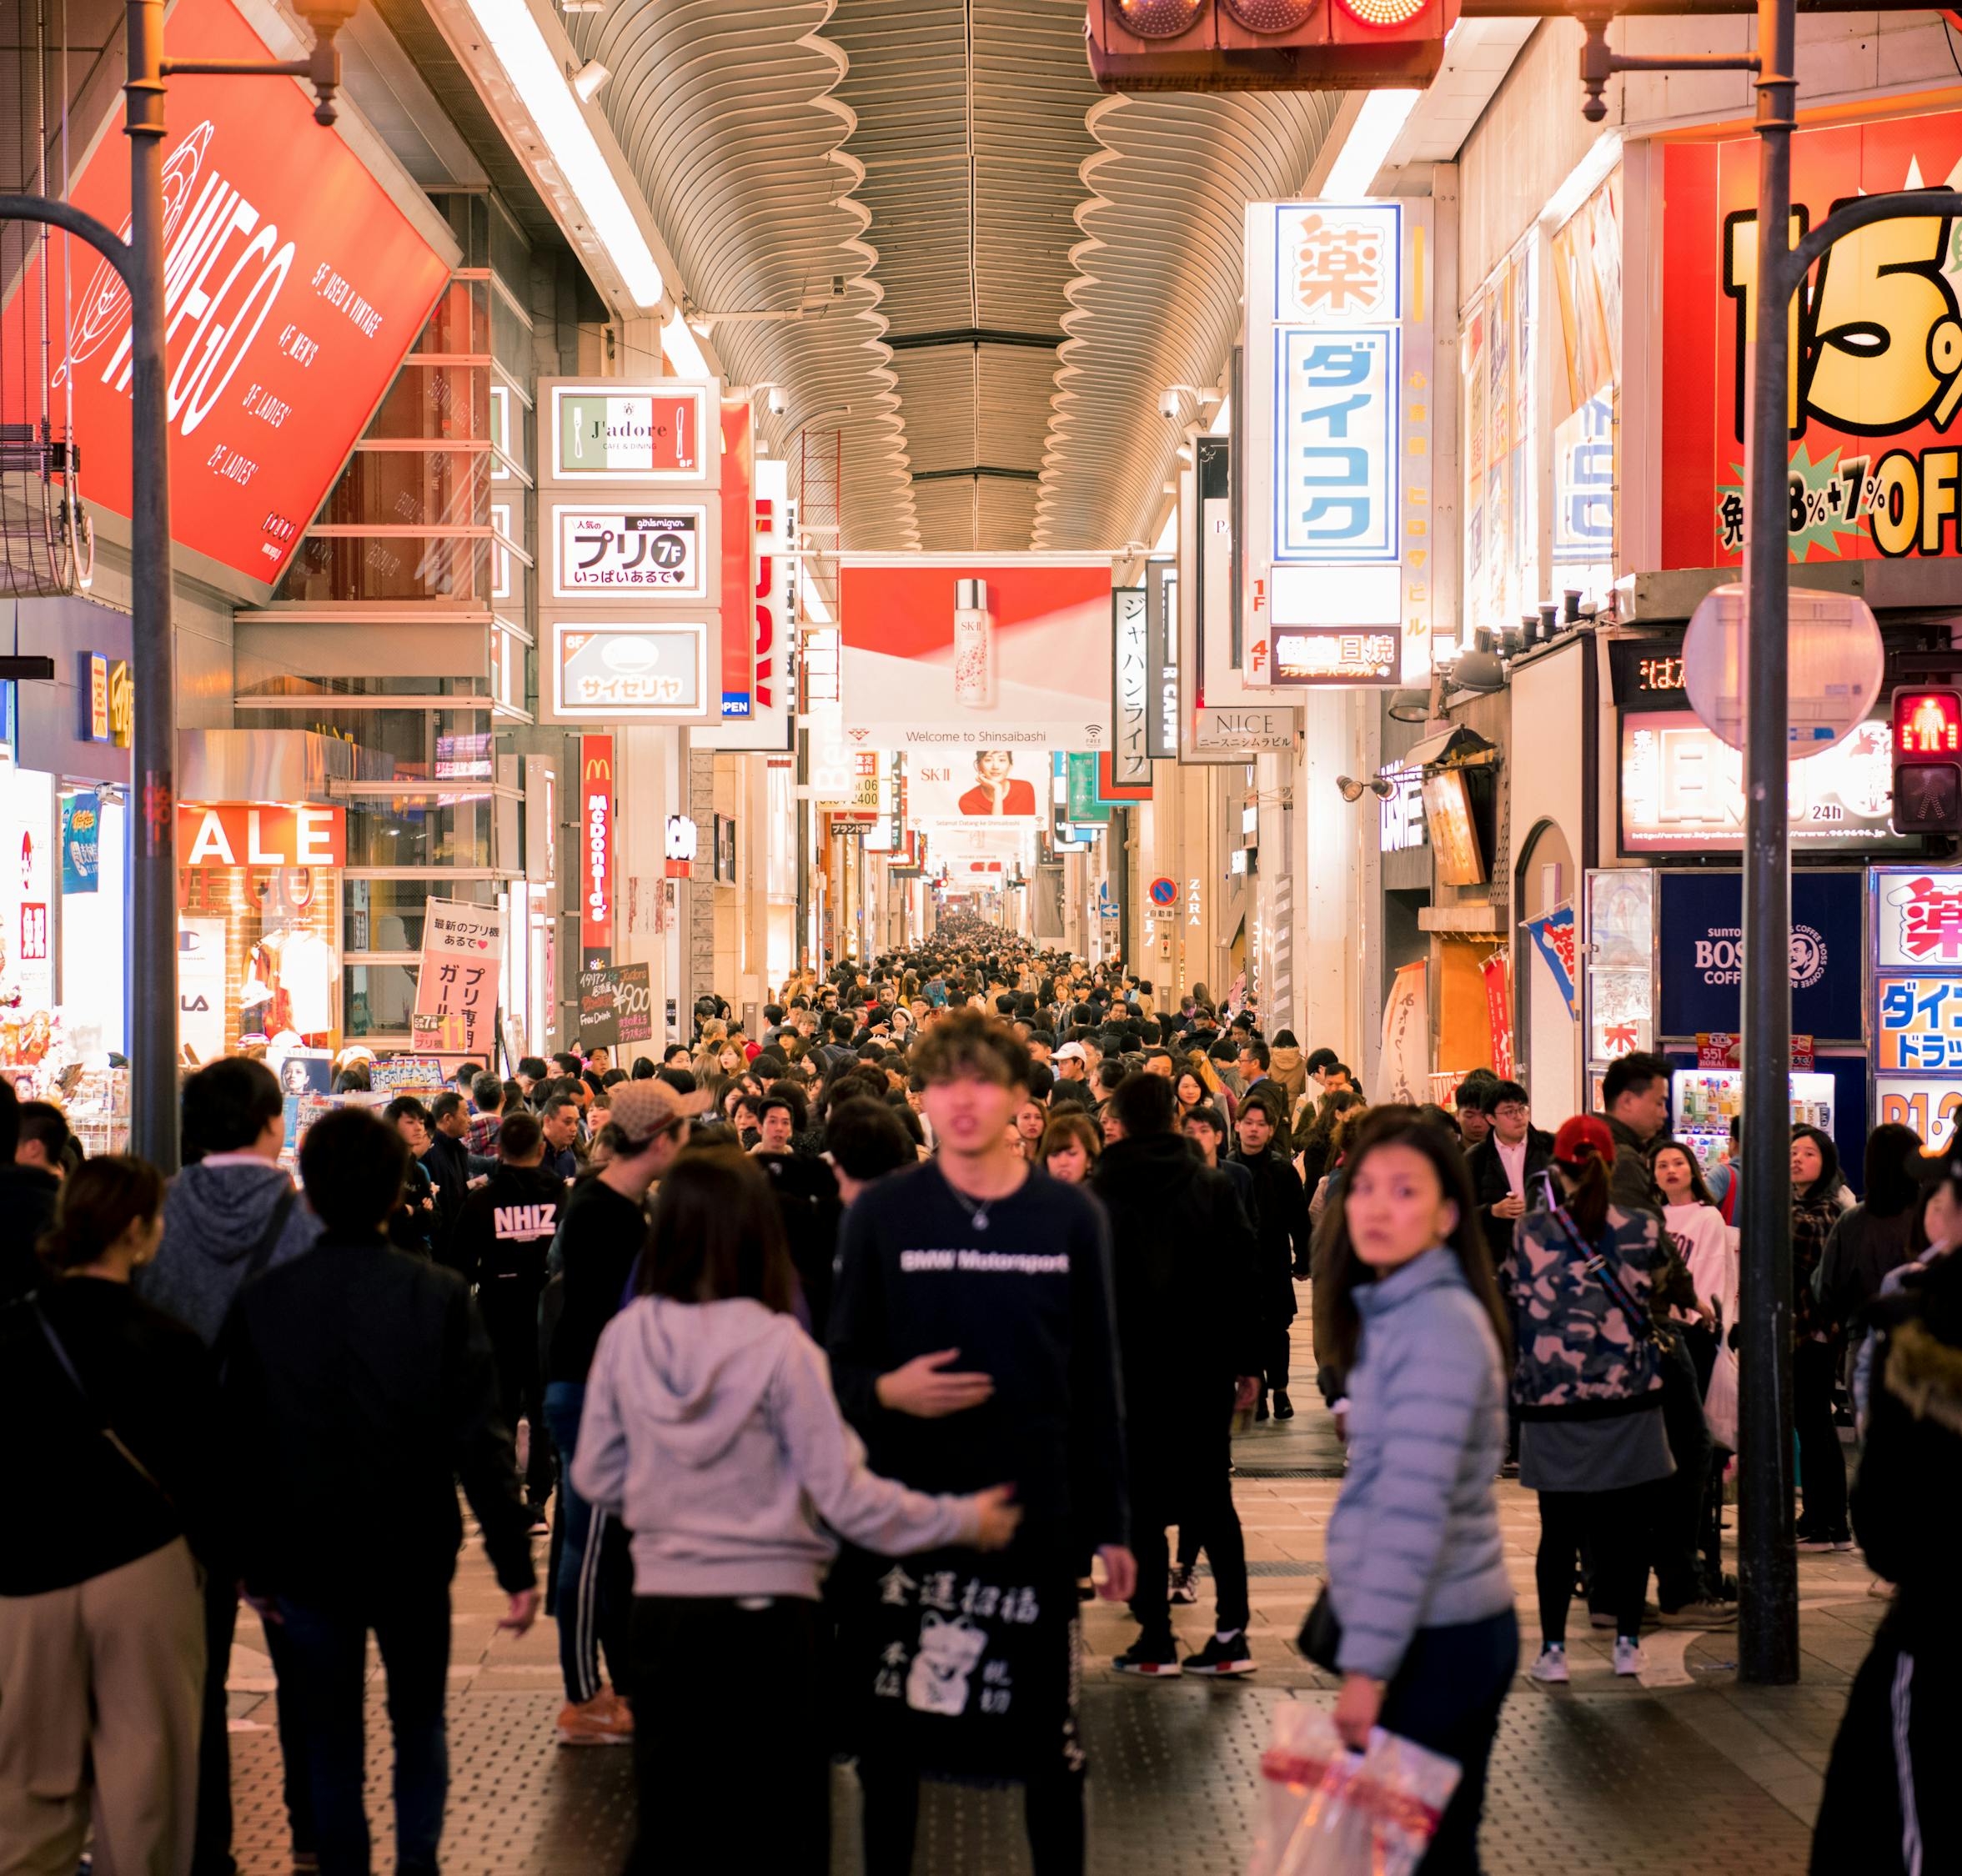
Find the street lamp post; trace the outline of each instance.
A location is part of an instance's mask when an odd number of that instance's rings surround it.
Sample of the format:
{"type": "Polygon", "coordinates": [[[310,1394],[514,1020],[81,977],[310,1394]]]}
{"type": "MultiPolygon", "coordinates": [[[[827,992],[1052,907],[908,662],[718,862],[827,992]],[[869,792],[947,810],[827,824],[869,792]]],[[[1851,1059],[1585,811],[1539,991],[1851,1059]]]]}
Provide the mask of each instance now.
{"type": "Polygon", "coordinates": [[[1757,278],[1747,412],[1745,718],[1741,1020],[1744,1053],[1741,1152],[1750,1178],[1741,1202],[1739,1672],[1746,1682],[1783,1685],[1799,1678],[1796,1561],[1793,1523],[1792,1377],[1793,1285],[1789,1237],[1790,875],[1788,820],[1789,358],[1789,306],[1814,264],[1844,236],[1885,219],[1962,217],[1962,193],[1938,188],[1864,196],[1836,210],[1794,247],[1790,240],[1790,138],[1795,124],[1795,0],[1758,0],[1757,52],[1743,55],[1629,56],[1607,48],[1605,13],[1584,13],[1581,72],[1589,120],[1604,118],[1603,85],[1616,72],[1744,68],[1755,72],[1759,161],[1757,278]]]}
{"type": "Polygon", "coordinates": [[[165,370],[162,163],[166,78],[173,75],[281,76],[307,78],[315,89],[315,120],[331,126],[341,74],[336,34],[354,12],[354,0],[301,0],[299,9],[316,34],[308,58],[283,62],[171,61],[163,57],[164,0],[127,0],[125,131],[131,143],[131,213],[128,239],[58,198],[0,194],[0,220],[25,220],[60,228],[94,246],[116,269],[130,298],[132,462],[131,560],[133,810],[128,817],[130,905],[125,986],[128,1016],[133,1151],[168,1172],[178,1161],[178,1025],[174,753],[176,709],[165,370]]]}

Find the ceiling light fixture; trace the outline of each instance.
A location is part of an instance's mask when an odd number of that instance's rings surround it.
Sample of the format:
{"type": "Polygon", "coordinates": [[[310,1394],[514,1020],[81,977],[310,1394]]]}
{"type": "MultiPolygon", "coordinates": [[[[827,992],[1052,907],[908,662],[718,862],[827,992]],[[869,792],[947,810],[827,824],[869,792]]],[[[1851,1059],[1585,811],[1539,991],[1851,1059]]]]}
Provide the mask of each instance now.
{"type": "Polygon", "coordinates": [[[1377,173],[1408,118],[1420,93],[1378,89],[1367,94],[1320,193],[1322,199],[1342,202],[1368,198],[1377,173]]]}
{"type": "Polygon", "coordinates": [[[655,307],[664,294],[660,268],[600,145],[525,0],[469,0],[470,9],[515,94],[542,137],[554,165],[605,248],[635,307],[655,307]]]}
{"type": "Polygon", "coordinates": [[[570,82],[573,91],[581,102],[590,103],[610,76],[609,69],[597,60],[589,58],[571,77],[570,82]]]}
{"type": "Polygon", "coordinates": [[[672,314],[662,329],[661,344],[663,352],[673,365],[677,376],[685,378],[710,378],[718,375],[705,355],[691,324],[678,313],[672,314]]]}

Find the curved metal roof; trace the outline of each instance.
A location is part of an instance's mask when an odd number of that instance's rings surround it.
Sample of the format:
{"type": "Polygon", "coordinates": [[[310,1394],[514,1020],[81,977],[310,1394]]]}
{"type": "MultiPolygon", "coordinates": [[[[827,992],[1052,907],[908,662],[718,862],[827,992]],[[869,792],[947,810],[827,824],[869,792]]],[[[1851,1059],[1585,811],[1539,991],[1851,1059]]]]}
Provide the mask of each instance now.
{"type": "Polygon", "coordinates": [[[1337,100],[1322,93],[1104,98],[1089,75],[1076,0],[619,0],[607,13],[567,16],[573,43],[612,74],[600,100],[698,310],[800,313],[795,319],[716,324],[711,341],[734,381],[779,386],[787,409],[760,423],[774,449],[790,454],[801,427],[842,433],[841,545],[867,549],[1116,549],[1151,525],[1181,434],[1156,413],[1162,385],[1217,379],[1238,323],[1242,204],[1298,188],[1330,128],[1337,100]]]}

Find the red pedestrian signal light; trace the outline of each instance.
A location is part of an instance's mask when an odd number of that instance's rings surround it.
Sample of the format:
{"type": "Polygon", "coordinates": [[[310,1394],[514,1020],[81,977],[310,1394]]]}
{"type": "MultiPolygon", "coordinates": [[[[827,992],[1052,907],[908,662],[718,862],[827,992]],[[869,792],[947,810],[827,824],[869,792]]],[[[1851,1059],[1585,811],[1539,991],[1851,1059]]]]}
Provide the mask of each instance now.
{"type": "Polygon", "coordinates": [[[1962,834],[1962,689],[1949,686],[1897,687],[1892,699],[1894,768],[1893,825],[1897,833],[1962,834]]]}
{"type": "Polygon", "coordinates": [[[1104,89],[1113,92],[1340,89],[1426,86],[1440,68],[1444,40],[1457,19],[1458,0],[1087,0],[1086,38],[1091,68],[1104,89]]]}

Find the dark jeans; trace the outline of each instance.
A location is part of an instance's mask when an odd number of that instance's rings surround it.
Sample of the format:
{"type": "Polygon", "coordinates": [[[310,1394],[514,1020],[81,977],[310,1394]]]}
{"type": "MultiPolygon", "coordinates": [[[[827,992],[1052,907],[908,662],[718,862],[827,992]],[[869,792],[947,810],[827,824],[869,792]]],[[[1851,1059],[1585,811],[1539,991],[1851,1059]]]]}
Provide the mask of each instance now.
{"type": "Polygon", "coordinates": [[[437,1868],[448,1783],[444,1707],[451,1636],[449,1583],[408,1584],[389,1580],[364,1601],[328,1606],[280,1598],[279,1608],[304,1707],[318,1848],[323,1876],[369,1876],[370,1838],[364,1799],[364,1701],[366,1637],[373,1629],[384,1665],[395,1756],[394,1783],[399,1868],[404,1876],[430,1876],[437,1868]]]}
{"type": "Polygon", "coordinates": [[[1478,1876],[1478,1838],[1489,1758],[1502,1707],[1518,1665],[1518,1631],[1515,1614],[1510,1610],[1477,1623],[1420,1629],[1385,1693],[1378,1722],[1384,1728],[1458,1761],[1463,1774],[1447,1805],[1440,1826],[1418,1868],[1418,1876],[1478,1876]]]}
{"type": "Polygon", "coordinates": [[[1576,1559],[1584,1545],[1592,1564],[1595,1605],[1615,1615],[1617,1636],[1637,1637],[1639,1633],[1648,1572],[1645,1538],[1649,1486],[1639,1485],[1600,1492],[1538,1492],[1541,1531],[1536,1559],[1536,1578],[1543,1643],[1565,1644],[1567,1617],[1573,1591],[1576,1559]]]}
{"type": "Polygon", "coordinates": [[[1953,1793],[1958,1748],[1962,1743],[1954,1706],[1952,1651],[1933,1661],[1904,1650],[1884,1625],[1855,1678],[1827,1768],[1809,1863],[1810,1876],[1911,1876],[1962,1869],[1962,1810],[1953,1793]]]}
{"type": "MultiPolygon", "coordinates": [[[[864,1876],[911,1876],[917,1829],[920,1776],[916,1766],[901,1762],[861,1758],[858,1771],[863,1794],[864,1876]]],[[[1086,1843],[1083,1773],[1056,1763],[1024,1781],[1025,1816],[1034,1876],[1084,1876],[1086,1843]]]]}
{"type": "Polygon", "coordinates": [[[813,1599],[783,1597],[749,1609],[732,1598],[635,1597],[630,1622],[635,1682],[645,1693],[635,1703],[635,1767],[640,1826],[625,1868],[628,1876],[704,1876],[710,1872],[758,1872],[760,1876],[825,1876],[830,1863],[830,1766],[820,1660],[822,1604],[813,1599]]]}
{"type": "Polygon", "coordinates": [[[1847,1483],[1844,1453],[1833,1417],[1833,1392],[1837,1374],[1833,1345],[1806,1339],[1794,1351],[1793,1379],[1794,1419],[1799,1451],[1799,1472],[1804,1509],[1800,1522],[1809,1534],[1828,1537],[1844,1534],[1848,1528],[1847,1483]]]}
{"type": "Polygon", "coordinates": [[[1664,1428],[1677,1471],[1649,1487],[1649,1559],[1654,1567],[1658,1607],[1671,1613],[1697,1599],[1704,1593],[1699,1550],[1703,1528],[1712,1447],[1695,1366],[1684,1336],[1677,1335],[1673,1350],[1661,1354],[1664,1428]]]}
{"type": "Polygon", "coordinates": [[[207,1568],[203,1587],[207,1660],[198,1759],[197,1820],[191,1876],[232,1876],[237,1868],[231,1850],[233,1824],[228,1746],[227,1682],[229,1658],[235,1628],[238,1597],[235,1576],[228,1567],[207,1568]]]}
{"type": "Polygon", "coordinates": [[[570,1463],[577,1445],[585,1390],[583,1383],[556,1382],[544,1388],[543,1414],[559,1457],[559,1496],[556,1522],[555,1606],[560,1662],[568,1702],[582,1704],[600,1693],[600,1654],[602,1646],[615,1690],[625,1693],[630,1686],[628,1623],[632,1596],[631,1567],[625,1532],[609,1514],[585,1501],[570,1483],[570,1463]]]}
{"type": "Polygon", "coordinates": [[[1166,1526],[1175,1522],[1180,1527],[1182,1557],[1189,1535],[1196,1549],[1202,1545],[1212,1568],[1217,1603],[1216,1628],[1223,1634],[1243,1630],[1251,1618],[1243,1535],[1232,1497],[1230,1467],[1232,1383],[1221,1387],[1216,1405],[1193,1405],[1170,1426],[1151,1428],[1133,1423],[1131,1468],[1132,1517],[1138,1584],[1130,1608],[1148,1638],[1158,1638],[1170,1633],[1166,1526]]]}

